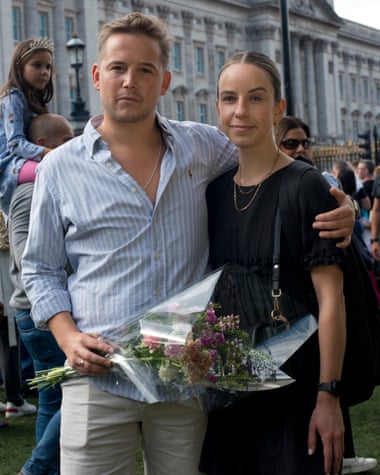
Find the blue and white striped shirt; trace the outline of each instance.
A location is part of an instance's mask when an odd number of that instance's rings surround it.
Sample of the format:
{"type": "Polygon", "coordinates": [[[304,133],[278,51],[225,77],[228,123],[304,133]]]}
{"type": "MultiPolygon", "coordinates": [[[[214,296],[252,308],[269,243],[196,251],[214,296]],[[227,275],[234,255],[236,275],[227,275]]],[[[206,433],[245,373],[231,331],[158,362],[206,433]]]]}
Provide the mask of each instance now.
{"type": "MultiPolygon", "coordinates": [[[[160,180],[154,205],[140,186],[121,167],[112,157],[108,147],[95,128],[101,123],[102,117],[97,117],[88,123],[83,134],[49,153],[39,166],[33,196],[29,234],[23,260],[23,279],[28,297],[32,304],[32,316],[37,326],[43,327],[52,316],[63,311],[70,311],[78,328],[84,332],[96,332],[106,337],[114,333],[115,329],[127,324],[159,301],[174,295],[186,286],[199,280],[207,269],[208,251],[207,208],[204,193],[209,182],[236,164],[237,157],[235,149],[224,134],[214,127],[196,123],[170,121],[157,116],[167,148],[162,161],[160,180]],[[64,269],[68,258],[74,271],[67,281],[64,269]]],[[[111,374],[96,379],[103,388],[113,393],[140,399],[131,385],[116,383],[111,374]]]]}

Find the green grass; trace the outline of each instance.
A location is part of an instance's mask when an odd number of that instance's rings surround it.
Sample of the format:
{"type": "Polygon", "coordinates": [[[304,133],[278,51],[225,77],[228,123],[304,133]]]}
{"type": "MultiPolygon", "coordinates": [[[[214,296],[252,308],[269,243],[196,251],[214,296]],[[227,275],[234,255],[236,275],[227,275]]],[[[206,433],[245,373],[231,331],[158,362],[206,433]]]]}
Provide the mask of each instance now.
{"type": "MultiPolygon", "coordinates": [[[[0,475],[14,475],[18,473],[26,459],[28,458],[34,446],[34,432],[35,416],[25,416],[11,420],[8,427],[0,430],[0,475]]],[[[370,400],[351,409],[351,416],[354,435],[356,454],[360,456],[377,458],[380,464],[380,387],[378,387],[370,400]]],[[[138,475],[143,475],[141,458],[141,454],[138,455],[138,475]]],[[[371,475],[380,475],[380,465],[370,472],[371,475]]],[[[36,398],[27,398],[29,402],[36,403],[36,398]]],[[[0,400],[4,400],[4,394],[0,390],[0,400]]]]}

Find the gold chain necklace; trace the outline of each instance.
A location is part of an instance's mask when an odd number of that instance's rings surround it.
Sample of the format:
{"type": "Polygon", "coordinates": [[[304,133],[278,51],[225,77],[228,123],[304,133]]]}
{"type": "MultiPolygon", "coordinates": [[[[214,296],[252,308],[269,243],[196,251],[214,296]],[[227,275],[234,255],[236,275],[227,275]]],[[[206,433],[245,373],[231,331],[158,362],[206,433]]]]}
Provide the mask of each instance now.
{"type": "MultiPolygon", "coordinates": [[[[234,204],[236,211],[241,212],[247,210],[251,206],[255,199],[260,189],[263,182],[271,175],[280,156],[280,151],[277,147],[277,153],[272,165],[271,169],[261,182],[254,186],[248,191],[242,191],[241,186],[234,181],[234,192],[233,194],[234,204]],[[246,205],[239,209],[237,195],[237,188],[242,195],[247,195],[253,192],[253,194],[246,205]]],[[[241,177],[241,168],[239,165],[239,182],[241,177]]]]}
{"type": "Polygon", "coordinates": [[[161,155],[162,145],[162,139],[160,134],[160,139],[159,150],[156,162],[154,168],[150,177],[143,187],[142,187],[145,192],[147,188],[150,184],[152,180],[156,173],[160,159],[161,155]]]}

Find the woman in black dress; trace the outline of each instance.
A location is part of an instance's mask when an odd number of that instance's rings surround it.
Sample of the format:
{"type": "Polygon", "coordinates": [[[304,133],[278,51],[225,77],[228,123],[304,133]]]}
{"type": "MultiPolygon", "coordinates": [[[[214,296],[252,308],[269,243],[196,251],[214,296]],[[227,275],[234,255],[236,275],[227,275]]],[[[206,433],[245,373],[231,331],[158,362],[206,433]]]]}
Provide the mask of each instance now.
{"type": "MultiPolygon", "coordinates": [[[[339,473],[344,449],[343,435],[344,431],[339,397],[328,390],[317,390],[318,384],[340,381],[345,345],[345,311],[343,289],[343,274],[344,254],[336,245],[336,240],[320,239],[311,226],[315,215],[334,208],[336,203],[329,193],[327,183],[318,171],[311,167],[302,173],[299,183],[299,201],[294,213],[299,213],[299,222],[303,224],[297,231],[303,244],[294,250],[294,243],[288,243],[283,231],[281,238],[281,286],[283,291],[309,308],[312,301],[316,304],[313,309],[319,321],[319,331],[288,361],[288,369],[297,382],[280,389],[253,393],[239,402],[220,410],[211,412],[200,467],[207,475],[316,475],[339,473]]],[[[267,56],[252,52],[240,52],[235,54],[224,66],[219,74],[217,104],[220,127],[238,147],[240,156],[239,166],[216,180],[208,188],[211,249],[211,264],[215,268],[225,264],[225,270],[218,284],[215,298],[221,305],[224,314],[239,314],[243,328],[251,332],[259,320],[266,317],[268,310],[262,313],[267,289],[271,289],[274,222],[278,205],[280,184],[285,187],[289,174],[300,173],[295,161],[278,149],[274,139],[274,127],[284,114],[285,102],[281,97],[280,75],[275,65],[267,56]]],[[[322,386],[330,390],[330,384],[322,386]]]]}

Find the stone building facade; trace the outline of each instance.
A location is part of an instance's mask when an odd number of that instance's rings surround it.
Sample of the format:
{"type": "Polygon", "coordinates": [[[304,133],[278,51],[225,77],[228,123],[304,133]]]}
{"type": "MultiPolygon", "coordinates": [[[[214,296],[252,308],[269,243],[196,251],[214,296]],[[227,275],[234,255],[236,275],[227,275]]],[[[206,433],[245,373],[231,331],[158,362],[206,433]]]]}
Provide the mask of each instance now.
{"type": "MultiPolygon", "coordinates": [[[[80,71],[80,92],[91,115],[101,112],[100,100],[91,83],[91,65],[97,60],[97,31],[103,23],[132,11],[140,11],[157,15],[166,21],[173,40],[171,67],[173,76],[170,92],[160,100],[159,109],[164,116],[181,120],[193,120],[216,124],[215,99],[217,73],[226,58],[237,50],[254,49],[269,55],[283,73],[284,59],[281,2],[276,0],[125,0],[0,0],[0,82],[5,81],[13,48],[18,41],[29,37],[48,36],[55,41],[56,93],[50,109],[69,118],[76,89],[75,74],[69,63],[66,44],[74,31],[86,44],[83,66],[80,71]]],[[[334,11],[333,0],[287,0],[293,112],[308,122],[317,143],[326,144],[358,140],[358,135],[377,126],[380,134],[380,31],[341,18],[334,11]]]]}

